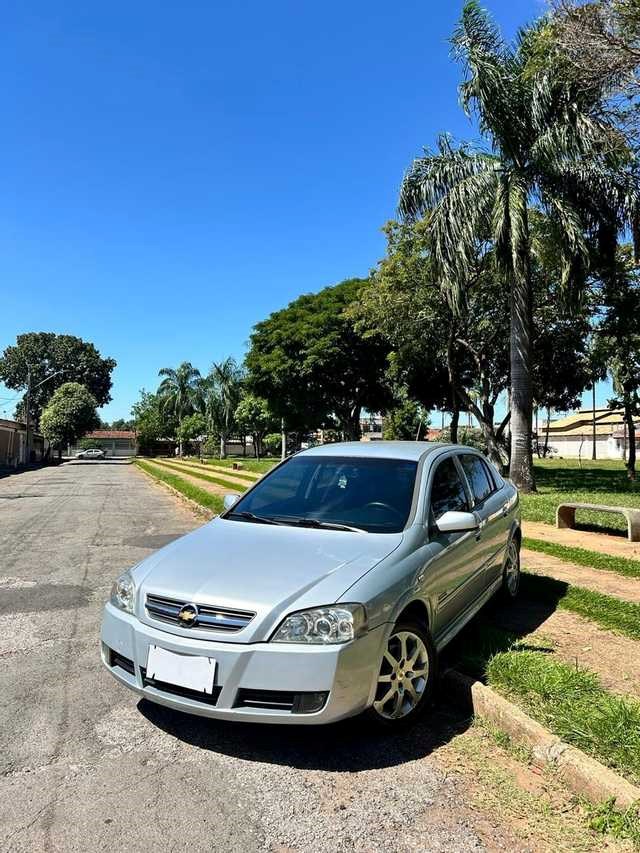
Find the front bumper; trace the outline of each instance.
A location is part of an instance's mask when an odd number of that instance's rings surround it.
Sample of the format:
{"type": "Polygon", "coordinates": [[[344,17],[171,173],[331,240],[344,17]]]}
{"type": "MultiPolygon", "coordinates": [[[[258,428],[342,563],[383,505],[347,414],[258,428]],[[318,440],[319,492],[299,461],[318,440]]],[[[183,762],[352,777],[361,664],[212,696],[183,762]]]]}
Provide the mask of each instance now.
{"type": "Polygon", "coordinates": [[[103,663],[114,677],[130,689],[149,700],[177,710],[223,720],[293,724],[321,724],[333,722],[361,712],[371,703],[385,639],[384,625],[376,628],[363,637],[344,645],[323,646],[278,644],[265,642],[245,644],[194,639],[187,635],[183,637],[154,628],[108,604],[104,608],[101,636],[103,663]],[[152,643],[177,653],[208,656],[215,659],[217,663],[213,696],[204,701],[166,691],[144,681],[149,647],[152,643]],[[241,698],[257,692],[300,695],[316,693],[328,694],[321,709],[310,714],[279,707],[247,707],[241,698]],[[133,672],[127,671],[128,661],[133,664],[133,672]]]}

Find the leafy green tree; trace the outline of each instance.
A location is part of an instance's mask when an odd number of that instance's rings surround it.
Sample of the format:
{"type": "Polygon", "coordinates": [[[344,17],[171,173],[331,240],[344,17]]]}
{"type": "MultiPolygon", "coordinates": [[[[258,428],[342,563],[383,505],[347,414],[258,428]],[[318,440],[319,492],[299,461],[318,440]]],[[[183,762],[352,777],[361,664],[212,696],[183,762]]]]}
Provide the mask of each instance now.
{"type": "Polygon", "coordinates": [[[196,412],[183,418],[177,430],[177,436],[181,447],[185,445],[184,444],[195,440],[206,434],[207,426],[205,417],[201,414],[196,412]]]}
{"type": "Polygon", "coordinates": [[[267,432],[275,427],[275,419],[266,400],[248,392],[242,398],[235,411],[235,419],[241,429],[251,434],[253,439],[254,453],[256,458],[260,458],[263,438],[267,432]]]}
{"type": "Polygon", "coordinates": [[[130,419],[128,420],[121,418],[115,420],[109,424],[110,423],[104,423],[102,428],[120,431],[128,431],[134,429],[134,421],[130,419]]]}
{"type": "Polygon", "coordinates": [[[477,0],[467,0],[453,40],[454,49],[466,72],[460,95],[465,110],[476,115],[481,133],[491,151],[465,145],[455,146],[448,137],[441,138],[437,149],[414,161],[401,187],[400,210],[407,220],[427,215],[439,275],[456,305],[459,293],[473,273],[479,242],[491,238],[497,268],[510,293],[511,478],[524,491],[535,490],[532,460],[532,263],[530,205],[535,202],[557,226],[562,266],[562,285],[567,289],[581,285],[589,254],[585,229],[595,215],[598,202],[606,198],[616,209],[616,227],[635,221],[639,207],[634,178],[624,167],[630,156],[622,138],[596,116],[602,93],[585,92],[562,75],[552,60],[540,69],[540,26],[522,32],[514,46],[506,43],[477,0]],[[591,211],[585,208],[591,198],[591,211]]]}
{"type": "Polygon", "coordinates": [[[251,337],[251,346],[246,358],[249,388],[256,394],[266,399],[277,418],[284,417],[288,431],[308,432],[316,428],[337,427],[346,438],[360,438],[360,413],[364,407],[372,412],[386,409],[393,401],[385,375],[388,346],[380,336],[372,335],[365,338],[356,331],[353,320],[345,310],[360,298],[368,280],[350,279],[314,294],[303,295],[256,326],[251,337]]]}
{"type": "Polygon", "coordinates": [[[386,412],[383,421],[383,439],[388,440],[425,440],[430,421],[428,414],[420,404],[406,397],[397,406],[386,412]]]}
{"type": "Polygon", "coordinates": [[[157,394],[150,393],[142,389],[140,399],[132,408],[133,421],[140,452],[144,454],[152,454],[156,444],[159,440],[174,437],[177,432],[178,426],[176,418],[168,412],[163,399],[157,394]]]}
{"type": "Polygon", "coordinates": [[[635,424],[640,416],[640,274],[632,263],[629,250],[623,250],[619,254],[614,276],[608,276],[603,286],[601,317],[596,326],[594,348],[598,359],[606,364],[612,376],[615,395],[609,402],[610,407],[623,408],[628,442],[626,465],[629,478],[636,479],[636,457],[635,424]]]}
{"type": "MultiPolygon", "coordinates": [[[[0,359],[0,379],[8,388],[19,391],[27,388],[29,373],[31,377],[30,416],[33,425],[38,425],[42,411],[57,389],[67,382],[76,382],[86,387],[96,400],[97,406],[103,406],[111,401],[110,391],[112,386],[111,374],[116,365],[115,360],[102,357],[93,344],[75,336],[41,332],[31,332],[17,336],[16,344],[5,349],[0,359]]],[[[16,409],[16,416],[23,419],[25,415],[23,399],[16,409]]]]}
{"type": "Polygon", "coordinates": [[[212,425],[220,435],[220,458],[226,458],[226,444],[236,425],[235,414],[241,398],[244,378],[244,373],[233,357],[229,357],[221,362],[213,364],[208,378],[209,396],[209,408],[212,425]]]}
{"type": "Polygon", "coordinates": [[[55,391],[41,415],[40,422],[40,429],[44,437],[49,440],[51,444],[60,448],[66,444],[71,444],[86,433],[97,428],[100,422],[96,412],[97,402],[95,397],[82,384],[71,382],[62,385],[55,391]]]}
{"type": "MultiPolygon", "coordinates": [[[[159,372],[159,376],[164,377],[158,388],[158,395],[162,402],[164,412],[175,417],[179,431],[183,418],[193,412],[197,403],[199,372],[190,362],[184,362],[177,368],[162,368],[159,372]]],[[[178,436],[180,457],[183,453],[183,440],[178,436]]]]}

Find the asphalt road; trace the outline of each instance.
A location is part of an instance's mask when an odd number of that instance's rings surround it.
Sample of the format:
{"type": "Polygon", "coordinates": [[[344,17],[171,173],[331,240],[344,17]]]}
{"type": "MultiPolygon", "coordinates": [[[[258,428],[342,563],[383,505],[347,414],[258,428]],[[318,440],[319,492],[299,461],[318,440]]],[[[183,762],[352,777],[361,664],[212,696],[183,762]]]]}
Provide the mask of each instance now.
{"type": "Polygon", "coordinates": [[[173,712],[141,701],[118,684],[100,667],[98,645],[101,608],[115,575],[200,522],[132,466],[94,462],[28,472],[0,479],[0,851],[223,851],[399,851],[462,851],[516,849],[502,830],[468,805],[462,785],[438,764],[437,747],[455,733],[457,721],[441,713],[407,735],[381,735],[356,721],[318,730],[222,724],[173,712]]]}

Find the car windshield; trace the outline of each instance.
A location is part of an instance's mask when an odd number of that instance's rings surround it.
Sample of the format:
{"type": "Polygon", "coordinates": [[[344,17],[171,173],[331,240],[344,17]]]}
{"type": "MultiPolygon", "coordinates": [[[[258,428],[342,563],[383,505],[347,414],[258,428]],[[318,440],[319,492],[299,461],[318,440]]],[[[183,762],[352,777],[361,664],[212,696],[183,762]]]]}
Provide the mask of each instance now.
{"type": "Polygon", "coordinates": [[[302,455],[293,458],[268,475],[247,495],[239,500],[226,516],[233,520],[278,523],[305,526],[319,526],[353,528],[379,533],[395,533],[404,529],[410,513],[418,463],[408,460],[330,456],[302,455]]]}

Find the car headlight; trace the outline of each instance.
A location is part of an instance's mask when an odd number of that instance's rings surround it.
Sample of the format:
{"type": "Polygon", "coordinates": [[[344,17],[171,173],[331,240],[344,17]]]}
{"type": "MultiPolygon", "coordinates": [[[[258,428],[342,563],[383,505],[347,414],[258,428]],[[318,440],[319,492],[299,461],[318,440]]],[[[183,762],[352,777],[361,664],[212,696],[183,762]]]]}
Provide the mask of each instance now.
{"type": "Polygon", "coordinates": [[[130,613],[134,613],[135,584],[129,570],[127,570],[117,578],[112,587],[110,600],[113,605],[126,612],[130,613]]]}
{"type": "Polygon", "coordinates": [[[272,642],[316,644],[337,644],[349,642],[366,631],[367,621],[365,608],[359,604],[341,604],[325,606],[293,613],[285,619],[272,637],[272,642]]]}

